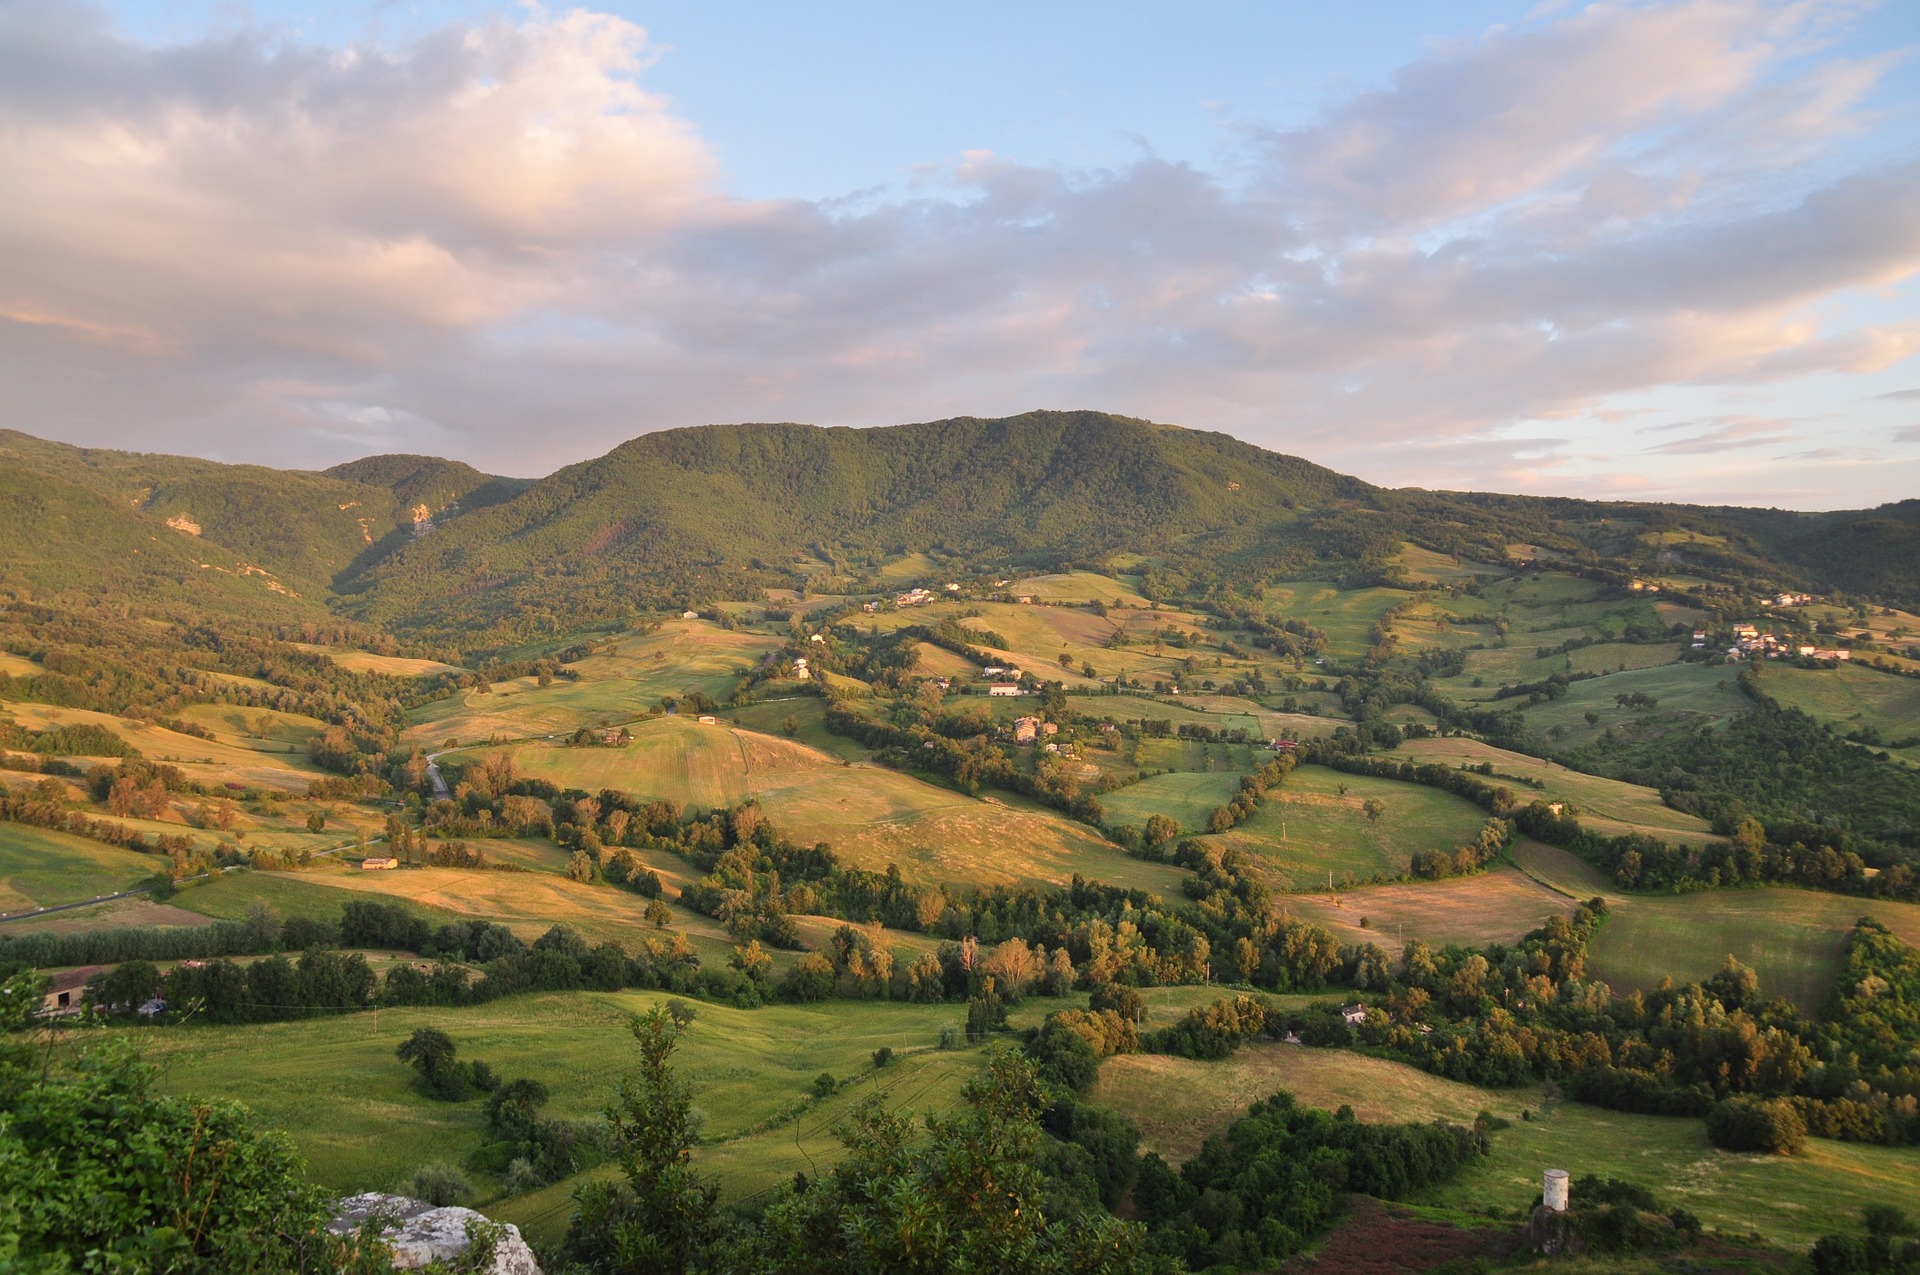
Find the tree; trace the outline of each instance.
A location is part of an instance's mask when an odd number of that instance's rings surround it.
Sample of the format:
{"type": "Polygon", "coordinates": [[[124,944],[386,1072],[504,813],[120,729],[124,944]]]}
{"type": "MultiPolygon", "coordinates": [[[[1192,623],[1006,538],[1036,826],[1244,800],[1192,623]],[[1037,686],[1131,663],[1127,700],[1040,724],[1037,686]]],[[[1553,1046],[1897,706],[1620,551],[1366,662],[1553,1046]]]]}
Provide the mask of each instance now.
{"type": "Polygon", "coordinates": [[[445,1033],[433,1028],[416,1028],[410,1037],[396,1049],[396,1056],[413,1067],[419,1075],[421,1088],[430,1096],[447,1101],[464,1101],[478,1091],[492,1091],[498,1087],[498,1081],[491,1069],[483,1062],[463,1063],[457,1060],[455,1043],[445,1033]]]}
{"type": "Polygon", "coordinates": [[[1363,804],[1363,810],[1370,822],[1377,823],[1384,813],[1384,805],[1376,798],[1367,798],[1363,804]]]}
{"type": "Polygon", "coordinates": [[[286,1135],[265,1128],[241,1105],[156,1094],[152,1088],[155,1071],[122,1042],[89,1051],[71,1072],[56,1074],[15,1094],[0,1125],[0,1231],[8,1270],[165,1272],[209,1270],[361,1275],[392,1270],[386,1244],[327,1233],[333,1194],[305,1180],[299,1157],[286,1135]]]}
{"type": "Polygon", "coordinates": [[[887,1111],[877,1098],[862,1101],[839,1132],[848,1154],[826,1176],[802,1189],[792,1187],[766,1211],[740,1266],[763,1275],[834,1275],[847,1271],[891,1271],[930,1275],[947,1272],[1018,1271],[1026,1275],[1108,1275],[1157,1269],[1145,1251],[1142,1228],[1094,1213],[1066,1221],[1045,1216],[1046,1184],[1037,1164],[1041,1143],[1040,1113],[1049,1105],[1033,1063],[1009,1051],[994,1054],[985,1074],[968,1083],[958,1113],[926,1119],[926,1137],[917,1139],[911,1119],[887,1111]]]}
{"type": "Polygon", "coordinates": [[[1156,847],[1171,840],[1179,835],[1180,829],[1179,824],[1167,816],[1160,814],[1154,814],[1147,819],[1144,832],[1146,844],[1150,847],[1156,847]]]}
{"type": "Polygon", "coordinates": [[[680,1031],[664,1008],[657,1007],[629,1021],[639,1052],[639,1068],[621,1081],[605,1112],[623,1181],[589,1183],[574,1191],[575,1217],[564,1244],[568,1257],[591,1270],[615,1272],[683,1272],[708,1268],[717,1231],[718,1184],[693,1170],[689,1157],[698,1135],[690,1088],[674,1074],[671,1061],[680,1031]]]}

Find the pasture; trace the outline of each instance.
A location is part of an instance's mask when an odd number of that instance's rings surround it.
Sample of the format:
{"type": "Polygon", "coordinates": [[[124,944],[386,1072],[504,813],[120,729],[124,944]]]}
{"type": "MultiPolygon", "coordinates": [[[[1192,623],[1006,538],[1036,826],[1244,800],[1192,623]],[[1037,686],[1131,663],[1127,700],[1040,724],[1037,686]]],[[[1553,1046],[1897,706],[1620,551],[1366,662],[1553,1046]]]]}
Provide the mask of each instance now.
{"type": "Polygon", "coordinates": [[[764,632],[725,630],[710,622],[673,619],[662,622],[654,632],[622,634],[604,649],[567,667],[579,680],[557,678],[543,689],[533,677],[498,683],[489,691],[466,690],[415,709],[404,738],[430,748],[451,737],[471,744],[496,737],[514,739],[570,733],[580,727],[633,721],[657,706],[662,697],[681,697],[696,690],[723,701],[762,658],[782,644],[782,639],[764,632]]]}
{"type": "Polygon", "coordinates": [[[592,791],[616,787],[644,799],[664,798],[703,808],[727,807],[753,796],[783,834],[800,845],[828,841],[845,863],[878,871],[895,864],[909,881],[936,884],[992,885],[1031,882],[1065,884],[1076,872],[1094,880],[1177,894],[1179,870],[1130,858],[1085,826],[1021,798],[999,793],[974,797],[887,768],[849,765],[798,742],[718,725],[704,726],[679,718],[662,718],[636,726],[634,744],[625,749],[565,748],[538,742],[512,750],[521,773],[592,791]]]}
{"type": "Polygon", "coordinates": [[[149,760],[176,765],[191,779],[216,786],[230,782],[303,794],[312,779],[324,773],[307,759],[304,750],[289,751],[289,745],[219,736],[211,740],[171,730],[156,724],[82,709],[50,706],[27,702],[9,702],[8,714],[23,727],[42,729],[62,725],[94,725],[120,737],[149,760]]]}
{"type": "Polygon", "coordinates": [[[1208,843],[1238,848],[1252,856],[1270,885],[1279,890],[1306,891],[1325,888],[1329,871],[1337,883],[1404,874],[1415,851],[1451,848],[1474,841],[1488,816],[1464,798],[1419,785],[1340,773],[1317,765],[1296,768],[1279,787],[1270,790],[1253,817],[1232,830],[1210,838],[1208,843]],[[1368,816],[1367,802],[1378,802],[1379,818],[1368,816]]]}
{"type": "MultiPolygon", "coordinates": [[[[550,1116],[579,1119],[598,1113],[634,1057],[627,1018],[668,999],[660,992],[535,994],[464,1008],[392,1008],[295,1022],[228,1027],[191,1026],[129,1030],[160,1069],[165,1091],[240,1100],[290,1133],[322,1185],[342,1192],[391,1188],[423,1162],[439,1159],[458,1164],[481,1144],[485,1124],[480,1102],[441,1103],[418,1094],[412,1071],[394,1057],[394,1049],[417,1027],[438,1027],[454,1039],[462,1057],[487,1060],[502,1077],[536,1076],[551,1090],[550,1116]]],[[[676,1062],[706,1120],[702,1158],[772,1119],[809,1108],[810,1085],[823,1070],[845,1080],[871,1068],[871,1053],[883,1044],[899,1051],[931,1050],[943,1025],[958,1021],[955,1006],[836,1001],[818,1006],[775,1006],[749,1011],[699,1001],[694,1022],[682,1038],[676,1062]]],[[[977,1064],[977,1049],[946,1056],[977,1064]]],[[[510,1204],[494,1215],[516,1221],[510,1204]]],[[[779,1131],[791,1148],[794,1127],[779,1131]]]]}
{"type": "Polygon", "coordinates": [[[36,908],[81,901],[123,891],[153,876],[164,865],[162,859],[59,832],[9,822],[0,824],[0,916],[26,912],[36,908]]]}
{"type": "Polygon", "coordinates": [[[1493,1153],[1468,1169],[1459,1179],[1426,1195],[1425,1201],[1470,1211],[1493,1206],[1509,1212],[1525,1209],[1540,1190],[1542,1169],[1559,1166],[1577,1177],[1590,1173],[1628,1179],[1699,1216],[1706,1226],[1740,1234],[1754,1232],[1775,1244],[1802,1250],[1845,1218],[1857,1222],[1862,1204],[1888,1201],[1911,1211],[1920,1205],[1920,1149],[1876,1147],[1811,1138],[1804,1153],[1790,1158],[1715,1150],[1706,1138],[1704,1121],[1618,1113],[1568,1102],[1538,1103],[1531,1091],[1497,1095],[1494,1112],[1511,1120],[1516,1099],[1529,1103],[1533,1118],[1492,1134],[1493,1153]]]}
{"type": "Polygon", "coordinates": [[[1103,795],[1100,800],[1106,811],[1109,825],[1124,824],[1144,826],[1148,818],[1157,814],[1173,819],[1186,834],[1207,832],[1209,816],[1238,792],[1240,774],[1233,772],[1175,772],[1152,777],[1103,795]]]}
{"type": "MultiPolygon", "coordinates": [[[[1844,664],[1832,669],[1806,669],[1777,665],[1766,666],[1761,684],[1763,691],[1786,707],[1797,708],[1845,733],[1865,728],[1877,732],[1885,744],[1920,736],[1920,678],[1903,677],[1852,664],[1844,664]]],[[[1920,746],[1910,746],[1897,754],[1920,763],[1920,746]]]]}
{"type": "Polygon", "coordinates": [[[1126,1112],[1141,1127],[1143,1151],[1155,1151],[1176,1165],[1196,1154],[1207,1135],[1224,1130],[1254,1102],[1284,1089],[1304,1105],[1333,1110],[1347,1104],[1365,1122],[1411,1122],[1441,1120],[1470,1124],[1482,1108],[1517,1117],[1517,1107],[1534,1100],[1533,1092],[1498,1094],[1431,1075],[1408,1066],[1341,1049],[1322,1049],[1265,1041],[1248,1044],[1226,1060],[1208,1061],[1144,1054],[1115,1056],[1103,1062],[1092,1099],[1126,1112]]]}
{"type": "Polygon", "coordinates": [[[1689,663],[1625,672],[1570,684],[1564,696],[1525,710],[1524,717],[1530,729],[1555,740],[1560,749],[1575,749],[1595,739],[1610,728],[1631,738],[1643,734],[1659,735],[1719,724],[1746,710],[1748,703],[1737,687],[1738,668],[1730,665],[1716,666],[1689,663]],[[1657,700],[1655,708],[1619,705],[1616,697],[1638,693],[1657,700]]]}
{"type": "Polygon", "coordinates": [[[289,644],[309,653],[325,656],[340,668],[353,672],[374,673],[402,677],[420,677],[445,672],[460,672],[459,667],[431,660],[381,655],[361,650],[295,642],[289,644]]]}
{"type": "Polygon", "coordinates": [[[1532,779],[1544,787],[1512,784],[1513,791],[1523,802],[1538,798],[1571,803],[1584,824],[1610,836],[1633,830],[1670,840],[1712,840],[1711,827],[1701,818],[1666,806],[1655,789],[1571,770],[1552,762],[1461,737],[1408,740],[1397,751],[1403,758],[1423,764],[1439,763],[1456,767],[1491,764],[1495,770],[1491,780],[1532,779]]]}
{"type": "Polygon", "coordinates": [[[1143,1147],[1178,1162],[1190,1157],[1208,1134],[1222,1131],[1253,1101],[1284,1089],[1303,1104],[1328,1109],[1350,1104],[1362,1120],[1380,1122],[1443,1120],[1468,1125],[1483,1108],[1511,1123],[1491,1135],[1492,1153],[1455,1180],[1417,1201],[1471,1212],[1523,1210],[1538,1193],[1543,1168],[1622,1177],[1698,1214],[1707,1225],[1739,1233],[1754,1231],[1775,1244],[1804,1247],[1841,1217],[1856,1217],[1860,1204],[1877,1201],[1920,1206],[1920,1150],[1880,1148],[1813,1139],[1804,1154],[1790,1158],[1729,1153],[1709,1146],[1702,1121],[1631,1115],[1561,1101],[1543,1102],[1541,1089],[1486,1090],[1357,1053],[1266,1042],[1247,1046],[1225,1061],[1205,1062],[1146,1055],[1121,1056],[1104,1062],[1094,1097],[1127,1113],[1142,1127],[1143,1147]]]}
{"type": "Polygon", "coordinates": [[[1297,894],[1279,900],[1283,916],[1317,923],[1332,932],[1341,943],[1376,943],[1396,957],[1405,941],[1422,939],[1437,947],[1452,943],[1480,947],[1496,942],[1511,942],[1542,924],[1549,915],[1570,913],[1578,901],[1529,877],[1516,866],[1504,865],[1478,875],[1433,882],[1368,886],[1327,894],[1297,894]]]}
{"type": "Polygon", "coordinates": [[[1678,896],[1638,895],[1608,898],[1613,910],[1591,945],[1590,970],[1619,991],[1651,990],[1668,974],[1682,984],[1711,976],[1729,953],[1757,971],[1764,995],[1781,995],[1809,1014],[1819,1010],[1838,972],[1846,935],[1859,915],[1874,916],[1907,943],[1920,943],[1920,905],[1884,902],[1783,887],[1715,891],[1678,896]]]}
{"type": "Polygon", "coordinates": [[[1111,603],[1117,600],[1129,607],[1146,607],[1150,605],[1147,600],[1129,586],[1111,577],[1087,571],[1031,576],[1016,580],[1008,586],[1009,593],[1031,595],[1038,601],[1051,602],[1085,603],[1095,601],[1111,603]]]}

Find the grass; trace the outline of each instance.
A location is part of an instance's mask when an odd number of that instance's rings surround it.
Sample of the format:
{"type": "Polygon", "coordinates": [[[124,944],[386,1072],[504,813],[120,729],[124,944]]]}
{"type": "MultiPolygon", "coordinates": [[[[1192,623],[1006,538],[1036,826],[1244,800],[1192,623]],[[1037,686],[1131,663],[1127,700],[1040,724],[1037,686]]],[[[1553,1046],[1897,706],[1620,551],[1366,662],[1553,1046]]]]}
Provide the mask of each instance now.
{"type": "Polygon", "coordinates": [[[1304,1105],[1334,1110],[1350,1104],[1363,1122],[1392,1122],[1444,1120],[1470,1124],[1481,1108],[1510,1109],[1514,1099],[1348,1050],[1332,1050],[1263,1042],[1247,1045],[1225,1061],[1205,1062],[1159,1055],[1122,1055],[1103,1062],[1092,1099],[1126,1112],[1142,1129],[1142,1147],[1178,1164],[1194,1155],[1207,1135],[1223,1130],[1255,1101],[1285,1089],[1304,1105]]]}
{"type": "Polygon", "coordinates": [[[531,677],[496,684],[490,692],[464,691],[415,709],[405,738],[425,746],[437,746],[449,737],[470,743],[497,737],[514,739],[569,733],[583,726],[634,721],[667,696],[680,697],[696,690],[724,700],[740,679],[782,640],[767,633],[725,629],[706,621],[668,620],[652,633],[621,635],[611,647],[569,666],[580,680],[558,679],[543,689],[531,677]]]}
{"type": "Polygon", "coordinates": [[[1404,874],[1414,851],[1450,848],[1473,841],[1486,819],[1485,813],[1465,799],[1423,786],[1364,776],[1345,775],[1319,766],[1302,766],[1293,771],[1279,788],[1271,790],[1252,819],[1210,840],[1249,852],[1275,889],[1308,890],[1324,886],[1329,872],[1342,881],[1404,874]],[[1378,801],[1384,812],[1377,821],[1367,817],[1365,802],[1378,801]]]}
{"type": "Polygon", "coordinates": [[[1417,595],[1402,590],[1381,588],[1343,591],[1329,585],[1303,584],[1287,588],[1270,587],[1265,594],[1268,612],[1275,619],[1301,619],[1315,626],[1327,634],[1329,654],[1344,659],[1356,658],[1372,647],[1371,632],[1388,609],[1417,595]]]}
{"type": "Polygon", "coordinates": [[[1205,833],[1211,813],[1232,799],[1239,789],[1240,774],[1235,772],[1195,773],[1174,772],[1146,779],[1100,797],[1110,824],[1131,824],[1143,827],[1150,816],[1157,814],[1172,818],[1185,833],[1205,833]]]}
{"type": "Polygon", "coordinates": [[[1084,826],[1026,800],[1000,793],[977,798],[895,771],[873,766],[849,766],[800,742],[717,725],[703,726],[678,718],[663,718],[635,727],[635,742],[626,749],[568,749],[542,743],[515,747],[514,755],[522,773],[593,791],[609,787],[711,809],[755,797],[783,834],[801,844],[828,842],[845,862],[878,871],[895,864],[909,881],[939,884],[1065,883],[1077,872],[1091,879],[1175,894],[1181,874],[1173,868],[1132,859],[1084,826]]]}
{"type": "MultiPolygon", "coordinates": [[[[1761,689],[1787,707],[1798,708],[1846,733],[1864,727],[1879,731],[1887,743],[1920,733],[1920,679],[1898,676],[1847,663],[1826,671],[1777,666],[1766,666],[1761,689]]],[[[1899,750],[1911,760],[1920,761],[1920,747],[1899,750]]]]}
{"type": "Polygon", "coordinates": [[[1502,866],[1478,875],[1435,882],[1372,886],[1342,891],[1335,895],[1296,895],[1280,900],[1284,915],[1316,923],[1332,931],[1341,943],[1376,943],[1396,955],[1405,941],[1419,938],[1437,947],[1452,943],[1480,948],[1493,942],[1511,942],[1542,924],[1550,914],[1570,912],[1578,901],[1531,878],[1514,866],[1502,866]]]}
{"type": "MultiPolygon", "coordinates": [[[[626,1018],[668,999],[663,993],[637,992],[525,995],[477,1007],[388,1009],[299,1022],[238,1027],[173,1027],[140,1030],[134,1035],[161,1070],[166,1091],[241,1100],[292,1135],[322,1185],[343,1192],[391,1187],[420,1164],[437,1158],[458,1164],[481,1144],[484,1121],[480,1102],[445,1104],[421,1097],[392,1051],[416,1027],[436,1027],[453,1037],[463,1057],[485,1059],[504,1077],[537,1076],[553,1093],[548,1114],[566,1118],[590,1117],[602,1107],[633,1059],[626,1018]]],[[[818,1073],[850,1078],[870,1068],[871,1053],[884,1044],[898,1052],[931,1050],[942,1026],[962,1019],[955,1006],[831,1001],[821,1006],[773,1006],[751,1011],[700,1002],[675,1060],[706,1120],[701,1162],[729,1171],[730,1194],[743,1194],[767,1183],[758,1148],[811,1140],[816,1159],[832,1142],[811,1109],[793,1124],[730,1152],[727,1144],[802,1104],[818,1073]]],[[[894,1095],[898,1106],[945,1105],[980,1056],[973,1050],[913,1056],[881,1079],[913,1081],[894,1095]]],[[[541,1200],[488,1211],[508,1222],[539,1215],[541,1200]]]]}
{"type": "Polygon", "coordinates": [[[163,864],[162,859],[71,835],[14,823],[0,823],[0,915],[29,911],[35,908],[80,901],[124,890],[154,875],[163,864]]]}
{"type": "Polygon", "coordinates": [[[1609,835],[1638,830],[1668,840],[1711,840],[1711,826],[1696,816],[1667,807],[1655,789],[1570,770],[1539,758],[1505,750],[1471,739],[1453,737],[1406,741],[1399,749],[1399,754],[1414,762],[1474,766],[1491,763],[1497,783],[1501,775],[1537,780],[1545,786],[1541,789],[1511,785],[1523,801],[1536,797],[1572,803],[1583,823],[1609,835]]]}
{"type": "Polygon", "coordinates": [[[1127,1112],[1142,1128],[1144,1147],[1176,1161],[1190,1157],[1208,1134],[1221,1131],[1253,1101],[1284,1089],[1307,1105],[1332,1109],[1348,1103],[1362,1120],[1413,1122],[1438,1119],[1467,1124],[1483,1108],[1512,1122],[1491,1135],[1492,1152],[1452,1183],[1428,1193],[1421,1202],[1477,1213],[1523,1211],[1538,1192],[1545,1167],[1626,1178],[1694,1212],[1709,1226],[1739,1233],[1755,1231],[1773,1243],[1801,1248],[1866,1202],[1881,1200],[1913,1208],[1920,1203],[1920,1148],[1890,1149],[1812,1139],[1804,1155],[1788,1158],[1718,1152],[1708,1144],[1702,1121],[1621,1114],[1565,1102],[1544,1103],[1537,1087],[1500,1092],[1452,1082],[1406,1066],[1347,1051],[1264,1043],[1245,1047],[1228,1060],[1210,1063],[1143,1055],[1114,1058],[1103,1064],[1095,1098],[1127,1112]]]}
{"type": "Polygon", "coordinates": [[[304,651],[325,656],[342,669],[355,672],[368,672],[407,677],[418,677],[444,672],[460,672],[457,667],[436,661],[393,656],[386,656],[359,650],[296,642],[290,644],[304,651]]]}
{"type": "MultiPolygon", "coordinates": [[[[1878,1147],[1811,1139],[1804,1154],[1790,1158],[1719,1151],[1708,1144],[1703,1121],[1616,1113],[1574,1103],[1533,1105],[1534,1118],[1492,1135],[1493,1151],[1454,1182],[1430,1193],[1429,1202],[1471,1210],[1523,1211],[1539,1192],[1544,1168],[1565,1168],[1577,1179],[1587,1173],[1625,1178],[1698,1215],[1707,1226],[1738,1234],[1753,1232],[1778,1245],[1802,1250],[1846,1218],[1857,1219],[1861,1204],[1884,1200],[1913,1210],[1920,1202],[1920,1149],[1878,1147]]],[[[1494,1111],[1511,1119],[1514,1104],[1533,1098],[1532,1093],[1501,1094],[1494,1111]]]]}
{"type": "Polygon", "coordinates": [[[1084,571],[1033,576],[1017,580],[1007,587],[1010,593],[1031,595],[1038,601],[1083,603],[1097,601],[1110,603],[1117,599],[1129,606],[1143,607],[1148,605],[1147,600],[1126,584],[1111,577],[1084,571]]]}
{"type": "Polygon", "coordinates": [[[1744,711],[1749,706],[1735,684],[1739,670],[1732,665],[1714,666],[1690,663],[1619,673],[1571,684],[1563,697],[1528,709],[1524,715],[1530,729],[1555,740],[1557,749],[1576,749],[1598,738],[1607,729],[1631,735],[1662,735],[1703,725],[1717,725],[1744,711]],[[1638,693],[1657,699],[1656,708],[1624,708],[1616,703],[1616,696],[1638,693]],[[1585,717],[1590,711],[1597,719],[1590,724],[1585,717]]]}
{"type": "Polygon", "coordinates": [[[1871,914],[1908,943],[1920,943],[1920,906],[1867,900],[1785,887],[1718,891],[1678,896],[1632,896],[1609,899],[1615,907],[1591,946],[1590,970],[1620,991],[1651,990],[1665,975],[1682,984],[1710,976],[1730,953],[1757,971],[1764,994],[1782,996],[1809,1013],[1819,1010],[1839,970],[1846,935],[1857,917],[1871,914]]]}
{"type": "Polygon", "coordinates": [[[22,726],[40,730],[55,725],[93,724],[118,735],[149,760],[175,764],[190,778],[213,785],[230,783],[304,793],[311,779],[324,773],[307,759],[303,751],[287,753],[283,744],[263,749],[242,743],[230,737],[210,740],[169,730],[158,725],[80,709],[13,701],[8,706],[9,713],[22,726]]]}

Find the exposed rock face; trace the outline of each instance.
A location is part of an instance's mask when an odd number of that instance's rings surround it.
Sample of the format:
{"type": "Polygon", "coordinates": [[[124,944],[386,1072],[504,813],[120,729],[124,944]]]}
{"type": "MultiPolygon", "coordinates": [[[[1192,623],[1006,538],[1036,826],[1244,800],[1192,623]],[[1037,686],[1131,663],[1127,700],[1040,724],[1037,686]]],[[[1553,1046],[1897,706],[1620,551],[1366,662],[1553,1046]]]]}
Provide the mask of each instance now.
{"type": "MultiPolygon", "coordinates": [[[[341,1199],[330,1229],[342,1235],[360,1229],[375,1212],[395,1220],[385,1233],[397,1269],[420,1269],[437,1260],[455,1262],[469,1247],[468,1227],[471,1222],[488,1223],[484,1215],[464,1207],[439,1207],[408,1197],[379,1193],[369,1193],[341,1199]]],[[[490,1263],[480,1268],[482,1275],[543,1275],[532,1252],[514,1225],[489,1223],[502,1231],[490,1263]]]]}

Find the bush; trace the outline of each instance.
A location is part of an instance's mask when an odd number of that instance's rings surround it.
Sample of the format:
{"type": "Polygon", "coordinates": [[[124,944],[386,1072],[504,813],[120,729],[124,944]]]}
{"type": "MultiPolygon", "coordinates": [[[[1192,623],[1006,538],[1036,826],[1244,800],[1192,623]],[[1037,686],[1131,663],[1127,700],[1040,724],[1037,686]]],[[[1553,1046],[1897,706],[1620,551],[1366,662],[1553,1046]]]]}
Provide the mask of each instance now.
{"type": "Polygon", "coordinates": [[[812,1083],[812,1093],[815,1098],[823,1100],[831,1096],[838,1087],[838,1082],[830,1072],[821,1072],[812,1083]]]}
{"type": "Polygon", "coordinates": [[[939,1034],[939,1048],[943,1050],[952,1050],[959,1046],[961,1039],[961,1030],[956,1024],[946,1024],[941,1027],[939,1034]]]}
{"type": "Polygon", "coordinates": [[[872,1064],[875,1069],[882,1069],[889,1065],[893,1059],[893,1050],[887,1046],[882,1046],[872,1052],[872,1064]]]}
{"type": "Polygon", "coordinates": [[[1785,1155],[1795,1155],[1804,1148],[1807,1133],[1805,1121],[1793,1103],[1785,1099],[1762,1100],[1737,1096],[1719,1103],[1707,1114],[1706,1125],[1710,1142],[1722,1149],[1785,1155]]]}
{"type": "Polygon", "coordinates": [[[406,1194],[439,1207],[454,1205],[471,1194],[470,1184],[459,1170],[443,1162],[436,1161],[420,1166],[403,1187],[406,1194]]]}

